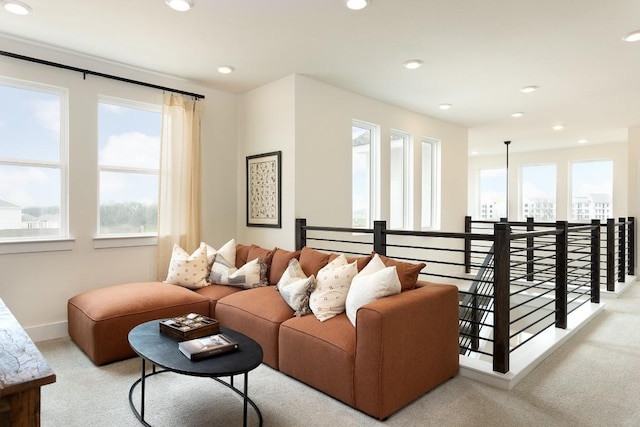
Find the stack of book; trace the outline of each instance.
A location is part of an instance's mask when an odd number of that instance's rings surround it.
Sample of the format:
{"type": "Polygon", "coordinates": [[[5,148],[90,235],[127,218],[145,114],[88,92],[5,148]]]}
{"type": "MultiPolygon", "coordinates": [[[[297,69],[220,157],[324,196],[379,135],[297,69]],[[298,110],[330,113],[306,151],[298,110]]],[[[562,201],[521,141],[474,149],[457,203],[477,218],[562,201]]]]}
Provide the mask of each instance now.
{"type": "Polygon", "coordinates": [[[178,345],[179,350],[188,358],[193,361],[199,360],[238,349],[238,343],[223,333],[210,336],[199,338],[181,342],[178,345]]]}

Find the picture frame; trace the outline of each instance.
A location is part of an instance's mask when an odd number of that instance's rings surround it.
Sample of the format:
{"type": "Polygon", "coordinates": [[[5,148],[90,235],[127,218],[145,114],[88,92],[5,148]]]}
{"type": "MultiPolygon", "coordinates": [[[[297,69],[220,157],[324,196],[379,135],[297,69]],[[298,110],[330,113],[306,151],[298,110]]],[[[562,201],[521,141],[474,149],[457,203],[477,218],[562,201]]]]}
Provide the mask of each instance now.
{"type": "Polygon", "coordinates": [[[282,155],[281,150],[267,153],[248,156],[246,158],[246,226],[263,227],[281,228],[281,159],[282,155]]]}

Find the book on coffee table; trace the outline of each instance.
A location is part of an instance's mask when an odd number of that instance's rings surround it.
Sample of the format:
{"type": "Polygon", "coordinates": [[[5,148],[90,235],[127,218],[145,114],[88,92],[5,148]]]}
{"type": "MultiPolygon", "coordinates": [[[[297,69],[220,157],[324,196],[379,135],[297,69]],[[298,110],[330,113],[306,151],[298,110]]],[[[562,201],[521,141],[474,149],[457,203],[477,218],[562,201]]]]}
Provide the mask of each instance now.
{"type": "Polygon", "coordinates": [[[193,361],[199,360],[238,349],[238,343],[223,333],[219,333],[211,336],[199,338],[181,342],[178,345],[179,350],[188,358],[193,361]]]}
{"type": "Polygon", "coordinates": [[[217,333],[220,329],[220,325],[218,321],[209,317],[195,313],[191,313],[173,318],[160,321],[159,326],[161,333],[183,340],[193,339],[217,333]]]}

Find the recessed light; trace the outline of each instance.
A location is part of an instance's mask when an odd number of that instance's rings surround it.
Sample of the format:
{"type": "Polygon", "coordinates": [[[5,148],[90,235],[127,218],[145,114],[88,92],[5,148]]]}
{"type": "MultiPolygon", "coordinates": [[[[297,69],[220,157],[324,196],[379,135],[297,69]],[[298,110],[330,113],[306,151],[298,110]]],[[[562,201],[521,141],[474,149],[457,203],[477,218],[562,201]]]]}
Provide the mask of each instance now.
{"type": "Polygon", "coordinates": [[[441,110],[447,110],[451,108],[452,106],[452,104],[444,103],[442,104],[440,104],[439,107],[441,110]]]}
{"type": "Polygon", "coordinates": [[[515,112],[511,114],[511,117],[518,118],[522,117],[524,113],[520,112],[515,112]]]}
{"type": "Polygon", "coordinates": [[[632,32],[627,35],[624,37],[623,38],[624,41],[631,42],[640,41],[640,30],[638,30],[633,32],[632,32]]]}
{"type": "Polygon", "coordinates": [[[579,144],[584,144],[588,142],[586,139],[581,139],[579,140],[578,141],[579,144]]]}
{"type": "Polygon", "coordinates": [[[564,126],[562,125],[555,125],[551,128],[556,131],[563,130],[564,128],[564,126]]]}
{"type": "Polygon", "coordinates": [[[540,87],[536,86],[527,86],[520,89],[521,92],[526,93],[530,93],[535,91],[540,87]]]}
{"type": "Polygon", "coordinates": [[[352,10],[360,10],[366,8],[369,4],[369,0],[346,0],[345,3],[348,8],[352,10]]]}
{"type": "Polygon", "coordinates": [[[194,5],[193,0],[165,0],[166,4],[173,9],[177,11],[187,11],[191,9],[194,5]]]}
{"type": "Polygon", "coordinates": [[[235,68],[231,66],[225,65],[226,66],[221,66],[217,69],[219,73],[226,74],[233,73],[231,72],[235,71],[235,68]]]}
{"type": "Polygon", "coordinates": [[[0,2],[5,9],[10,12],[19,15],[27,15],[33,10],[30,6],[18,0],[2,0],[0,2]]]}
{"type": "Polygon", "coordinates": [[[412,70],[419,68],[423,65],[423,61],[416,59],[412,59],[404,62],[403,64],[405,68],[412,70]]]}

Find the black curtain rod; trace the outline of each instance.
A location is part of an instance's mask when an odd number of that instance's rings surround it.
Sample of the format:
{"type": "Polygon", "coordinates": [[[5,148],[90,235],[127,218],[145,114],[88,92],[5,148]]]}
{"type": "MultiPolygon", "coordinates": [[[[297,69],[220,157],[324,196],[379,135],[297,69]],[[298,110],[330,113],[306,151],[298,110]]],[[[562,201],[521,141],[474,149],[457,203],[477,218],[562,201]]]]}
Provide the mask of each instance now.
{"type": "Polygon", "coordinates": [[[0,51],[0,55],[31,62],[54,67],[78,72],[83,74],[83,76],[86,80],[86,75],[91,75],[109,79],[128,83],[152,88],[194,97],[196,99],[204,99],[206,96],[199,94],[170,88],[130,79],[80,68],[40,59],[17,54],[5,51],[0,51]]]}

